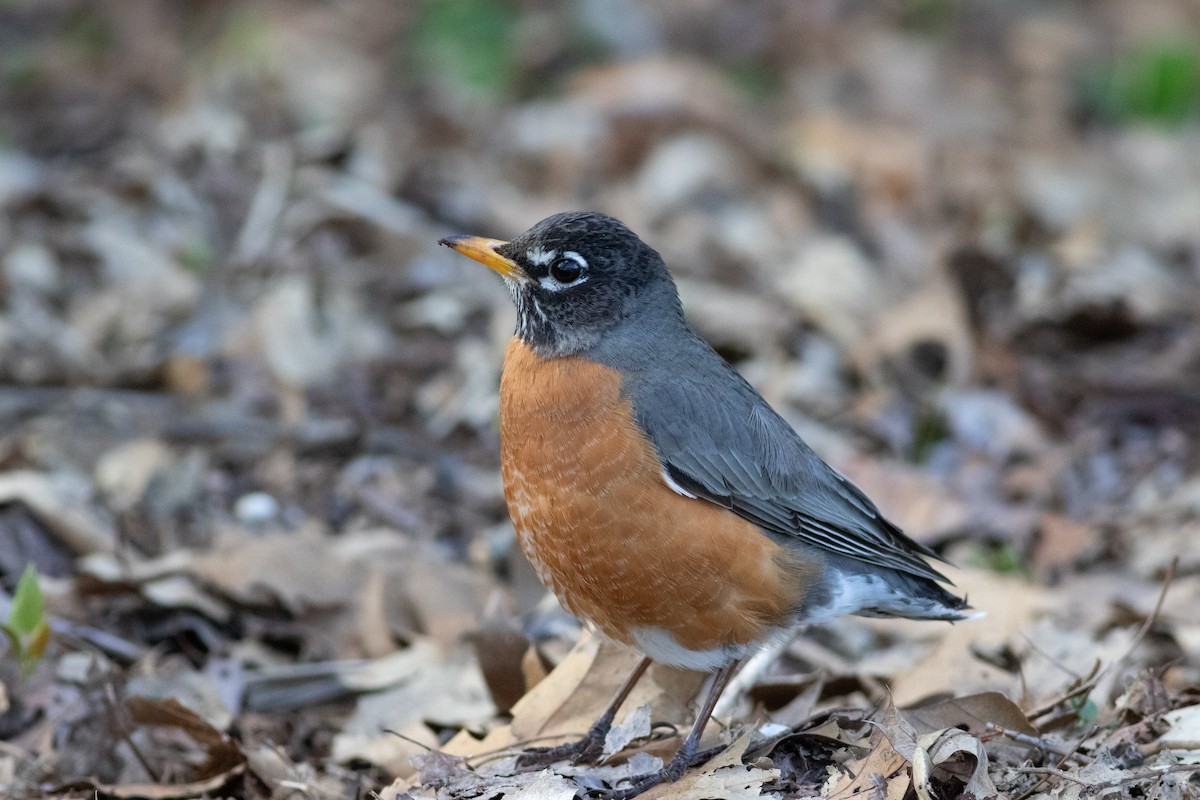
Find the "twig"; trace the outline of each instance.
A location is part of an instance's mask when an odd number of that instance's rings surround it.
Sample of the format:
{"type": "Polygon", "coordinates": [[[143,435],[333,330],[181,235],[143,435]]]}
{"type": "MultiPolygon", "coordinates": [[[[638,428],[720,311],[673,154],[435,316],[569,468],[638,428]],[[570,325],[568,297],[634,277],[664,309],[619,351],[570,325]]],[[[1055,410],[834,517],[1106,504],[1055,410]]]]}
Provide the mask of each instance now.
{"type": "Polygon", "coordinates": [[[382,732],[390,734],[407,742],[415,745],[430,753],[441,752],[411,737],[390,728],[385,728],[382,732]]]}
{"type": "Polygon", "coordinates": [[[1095,795],[1102,791],[1146,780],[1160,779],[1168,774],[1200,771],[1200,766],[1193,764],[1175,764],[1154,766],[1121,777],[1099,782],[1091,782],[1073,775],[1057,768],[1041,767],[1018,767],[1013,770],[1019,773],[1041,775],[1069,781],[1085,787],[1085,796],[1095,795]]]}
{"type": "Polygon", "coordinates": [[[1027,714],[1030,720],[1043,716],[1053,710],[1060,704],[1091,690],[1106,675],[1127,661],[1144,639],[1159,617],[1168,591],[1176,574],[1179,558],[1175,557],[1169,566],[1154,608],[1140,626],[1128,648],[1122,656],[1100,669],[1094,669],[1091,675],[1083,683],[1052,701],[1027,714]]]}
{"type": "MultiPolygon", "coordinates": [[[[1053,766],[1060,771],[1069,759],[1073,758],[1083,759],[1085,763],[1092,761],[1091,757],[1086,756],[1077,752],[1086,740],[1096,732],[1098,726],[1093,725],[1084,736],[1080,738],[1072,748],[1067,753],[1063,754],[1059,761],[1053,766]]],[[[1015,800],[1025,800],[1030,796],[1047,781],[1048,776],[1043,776],[1015,800]]]]}
{"type": "MultiPolygon", "coordinates": [[[[564,738],[582,738],[585,734],[549,734],[516,741],[504,747],[482,752],[467,757],[466,761],[470,762],[474,761],[474,768],[511,755],[520,755],[525,747],[540,741],[564,738]],[[478,762],[474,759],[483,759],[478,762]]],[[[678,727],[672,723],[664,722],[652,723],[651,731],[649,735],[635,739],[631,744],[635,742],[645,743],[661,741],[681,736],[678,727]]]]}
{"type": "Polygon", "coordinates": [[[1020,743],[1028,745],[1054,754],[1065,760],[1075,756],[1086,763],[1092,761],[1091,757],[1077,752],[1087,738],[1095,733],[1095,725],[1072,749],[1065,749],[1041,737],[1009,730],[988,721],[985,728],[1020,743]]]}
{"type": "Polygon", "coordinates": [[[1027,713],[1027,717],[1030,721],[1043,716],[1055,710],[1060,704],[1067,702],[1090,692],[1099,681],[1103,674],[1102,664],[1098,659],[1086,677],[1082,678],[1082,682],[1070,688],[1063,693],[1034,710],[1027,713]]]}
{"type": "Polygon", "coordinates": [[[128,728],[124,723],[124,718],[118,704],[114,687],[111,682],[106,682],[101,693],[110,714],[110,719],[119,737],[125,741],[143,768],[155,783],[163,783],[163,775],[152,766],[132,737],[128,728]]]}
{"type": "Polygon", "coordinates": [[[1162,610],[1168,590],[1175,577],[1179,562],[1179,557],[1175,556],[1172,560],[1163,579],[1163,584],[1153,610],[1137,631],[1129,647],[1123,655],[1109,666],[1109,670],[1127,661],[1134,651],[1141,643],[1157,620],[1162,610]]]}
{"type": "Polygon", "coordinates": [[[1115,788],[1130,783],[1162,777],[1168,774],[1190,772],[1200,772],[1200,765],[1192,764],[1176,764],[1172,765],[1159,765],[1150,767],[1134,774],[1092,785],[1093,791],[1097,791],[1110,788],[1115,788]]]}
{"type": "Polygon", "coordinates": [[[1018,767],[1013,770],[1023,774],[1029,774],[1042,775],[1048,777],[1056,777],[1062,780],[1070,781],[1085,787],[1091,788],[1094,784],[1070,774],[1060,769],[1047,767],[1018,767]]]}

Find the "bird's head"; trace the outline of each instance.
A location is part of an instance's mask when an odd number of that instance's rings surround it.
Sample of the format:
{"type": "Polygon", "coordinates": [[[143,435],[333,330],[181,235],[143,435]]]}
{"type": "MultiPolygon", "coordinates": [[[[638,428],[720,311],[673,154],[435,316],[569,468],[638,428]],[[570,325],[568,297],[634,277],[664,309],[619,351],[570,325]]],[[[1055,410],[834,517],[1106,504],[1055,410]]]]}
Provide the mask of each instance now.
{"type": "Polygon", "coordinates": [[[547,217],[509,242],[475,236],[452,236],[439,242],[491,268],[503,277],[518,310],[517,336],[545,358],[581,353],[596,345],[603,336],[639,312],[642,299],[666,297],[667,307],[650,312],[679,314],[674,285],[660,255],[616,218],[593,212],[566,212],[547,217]]]}

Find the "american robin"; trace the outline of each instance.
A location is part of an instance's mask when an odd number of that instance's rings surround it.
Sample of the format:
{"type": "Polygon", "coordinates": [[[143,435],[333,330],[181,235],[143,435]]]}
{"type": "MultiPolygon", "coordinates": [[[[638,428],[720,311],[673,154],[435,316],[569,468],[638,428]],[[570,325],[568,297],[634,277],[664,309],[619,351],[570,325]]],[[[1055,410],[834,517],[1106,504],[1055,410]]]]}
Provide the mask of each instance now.
{"type": "Polygon", "coordinates": [[[550,216],[509,242],[474,236],[447,237],[440,242],[501,274],[519,312],[515,335],[506,351],[500,388],[501,457],[505,496],[521,548],[544,583],[567,609],[609,637],[638,649],[646,656],[581,743],[549,751],[551,757],[596,755],[618,707],[651,661],[716,674],[694,726],[668,767],[617,794],[627,798],[663,780],[676,780],[689,765],[714,704],[743,655],[794,626],[851,614],[955,621],[966,617],[967,603],[938,584],[950,582],[926,561],[941,558],[890,523],[862,491],[822,461],[772,407],[687,324],[673,280],[660,255],[618,220],[597,212],[567,212],[550,216]]]}

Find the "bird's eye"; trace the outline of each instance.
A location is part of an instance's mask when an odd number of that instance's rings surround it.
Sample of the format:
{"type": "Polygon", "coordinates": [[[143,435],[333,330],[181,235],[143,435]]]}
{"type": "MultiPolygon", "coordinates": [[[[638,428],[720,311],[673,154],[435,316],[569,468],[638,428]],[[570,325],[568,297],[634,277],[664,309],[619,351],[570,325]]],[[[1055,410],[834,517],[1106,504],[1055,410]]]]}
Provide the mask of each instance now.
{"type": "Polygon", "coordinates": [[[569,257],[565,257],[555,260],[549,267],[548,274],[556,281],[562,284],[569,284],[573,283],[579,279],[583,273],[585,267],[578,261],[569,257]]]}

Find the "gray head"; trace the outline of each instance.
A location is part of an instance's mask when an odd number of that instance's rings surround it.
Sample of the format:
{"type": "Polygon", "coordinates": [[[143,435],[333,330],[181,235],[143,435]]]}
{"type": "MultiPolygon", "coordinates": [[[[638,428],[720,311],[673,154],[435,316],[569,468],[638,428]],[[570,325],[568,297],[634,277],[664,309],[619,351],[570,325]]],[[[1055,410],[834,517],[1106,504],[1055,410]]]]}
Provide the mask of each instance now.
{"type": "Polygon", "coordinates": [[[553,357],[581,353],[596,346],[606,334],[634,316],[648,314],[681,317],[676,290],[660,255],[617,219],[596,212],[565,212],[550,216],[509,242],[470,236],[447,237],[440,242],[502,274],[518,310],[517,336],[542,356],[553,357]]]}

